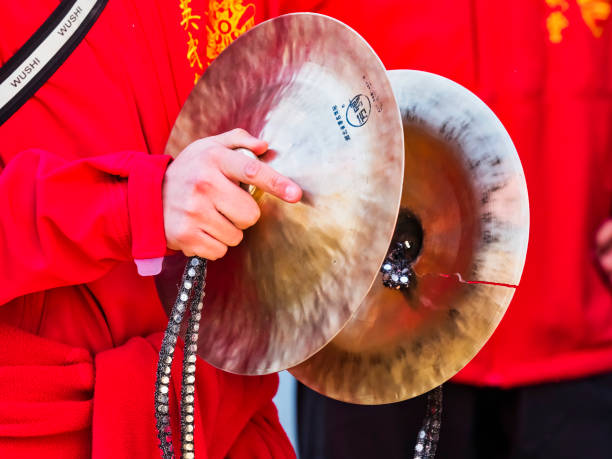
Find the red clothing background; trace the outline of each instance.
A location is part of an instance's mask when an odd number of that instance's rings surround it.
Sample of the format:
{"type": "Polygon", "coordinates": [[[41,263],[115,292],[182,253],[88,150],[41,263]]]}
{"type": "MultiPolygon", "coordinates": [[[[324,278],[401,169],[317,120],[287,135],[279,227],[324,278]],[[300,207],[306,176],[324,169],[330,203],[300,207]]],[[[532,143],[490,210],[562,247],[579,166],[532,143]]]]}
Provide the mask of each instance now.
{"type": "MultiPolygon", "coordinates": [[[[160,186],[167,158],[161,156],[171,126],[195,79],[179,1],[111,0],[99,20],[77,50],[41,90],[0,129],[0,450],[1,457],[158,457],[154,428],[152,391],[157,349],[166,322],[151,278],[138,277],[132,259],[160,256],[164,251],[160,186]]],[[[602,32],[598,36],[575,1],[569,0],[567,11],[538,0],[502,2],[455,0],[428,2],[389,0],[361,5],[357,2],[253,2],[256,22],[293,9],[322,11],[349,23],[370,42],[388,68],[415,68],[445,75],[473,90],[494,109],[513,137],[525,168],[531,203],[531,237],[524,277],[506,317],[486,347],[456,379],[475,384],[512,386],[586,375],[612,370],[612,299],[593,264],[594,229],[609,215],[612,192],[611,116],[610,19],[599,20],[602,32]],[[546,20],[557,11],[568,21],[560,42],[552,42],[546,20]]],[[[196,452],[199,457],[281,457],[293,454],[279,425],[271,399],[277,385],[275,376],[250,378],[227,375],[199,361],[196,452]]],[[[57,0],[25,0],[0,6],[0,62],[5,62],[57,6],[57,0]]],[[[191,29],[202,53],[206,47],[207,1],[185,2],[199,18],[199,30],[191,29]]]]}
{"type": "Polygon", "coordinates": [[[501,2],[486,0],[438,0],[430,2],[384,0],[377,2],[330,2],[317,11],[336,17],[356,29],[372,45],[388,69],[407,68],[434,72],[452,79],[472,90],[490,106],[508,130],[516,146],[525,171],[530,201],[531,222],[529,248],[522,280],[507,313],[491,339],[477,356],[454,380],[465,383],[506,387],[579,377],[612,370],[612,294],[597,270],[594,252],[596,228],[611,214],[612,200],[612,27],[608,0],[549,2],[542,0],[516,0],[501,2]],[[561,41],[555,41],[555,30],[560,25],[561,41]]]}
{"type": "MultiPolygon", "coordinates": [[[[232,40],[219,33],[219,20],[227,19],[234,37],[254,23],[279,13],[279,4],[271,8],[256,0],[219,2],[199,0],[169,1],[111,0],[83,42],[47,83],[0,130],[0,395],[0,457],[35,457],[158,458],[153,395],[158,346],[167,321],[158,299],[153,279],[138,276],[132,259],[160,257],[166,252],[161,202],[161,184],[168,158],[162,155],[170,129],[195,80],[215,54],[232,40]]],[[[196,400],[195,453],[198,458],[246,458],[295,457],[281,426],[272,399],[278,383],[277,376],[243,377],[222,373],[199,360],[196,400]]],[[[0,8],[0,63],[9,59],[58,5],[58,0],[25,0],[21,2],[3,2],[0,8]]],[[[175,402],[181,391],[174,385],[175,402]]],[[[180,373],[180,357],[174,374],[180,373]]],[[[177,405],[172,406],[176,422],[177,405]]]]}

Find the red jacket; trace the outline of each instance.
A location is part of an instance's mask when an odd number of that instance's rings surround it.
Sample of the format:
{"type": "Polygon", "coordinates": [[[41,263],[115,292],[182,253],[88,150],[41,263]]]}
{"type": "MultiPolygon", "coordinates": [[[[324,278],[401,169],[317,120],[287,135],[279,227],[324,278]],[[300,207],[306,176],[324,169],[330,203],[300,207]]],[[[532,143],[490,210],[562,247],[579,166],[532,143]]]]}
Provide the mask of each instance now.
{"type": "Polygon", "coordinates": [[[531,222],[529,247],[523,277],[507,313],[496,332],[481,352],[454,380],[461,382],[505,387],[579,377],[612,370],[612,294],[598,272],[594,254],[595,230],[610,213],[612,205],[612,21],[609,0],[563,1],[527,0],[494,1],[488,0],[444,0],[428,1],[383,0],[376,2],[332,2],[318,11],[337,17],[352,26],[368,40],[389,69],[406,68],[431,71],[453,79],[476,93],[493,109],[508,130],[516,146],[525,171],[530,200],[531,222]]]}
{"type": "MultiPolygon", "coordinates": [[[[163,256],[166,250],[161,203],[161,183],[169,158],[162,155],[171,127],[194,82],[213,58],[234,38],[255,23],[280,12],[280,5],[251,0],[218,2],[199,0],[111,0],[83,42],[37,94],[0,128],[0,457],[71,457],[158,458],[153,395],[158,348],[166,321],[152,278],[138,276],[133,259],[163,256]]],[[[271,399],[277,388],[277,376],[247,377],[226,374],[199,360],[196,402],[196,458],[246,458],[295,457],[279,422],[271,399]]],[[[26,0],[19,2],[3,2],[0,11],[0,63],[9,59],[57,6],[58,0],[26,0]]],[[[180,358],[174,371],[180,374],[180,358]]],[[[180,390],[175,384],[175,403],[180,390]]],[[[175,422],[175,441],[180,436],[175,422]]],[[[172,407],[177,420],[176,402],[172,407]]]]}

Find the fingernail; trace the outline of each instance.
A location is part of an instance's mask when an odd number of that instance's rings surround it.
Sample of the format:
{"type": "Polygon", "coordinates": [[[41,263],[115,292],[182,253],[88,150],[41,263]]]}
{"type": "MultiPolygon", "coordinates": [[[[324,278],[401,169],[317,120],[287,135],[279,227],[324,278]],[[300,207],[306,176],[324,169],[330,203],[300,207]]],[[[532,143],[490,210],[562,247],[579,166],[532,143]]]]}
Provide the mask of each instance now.
{"type": "Polygon", "coordinates": [[[286,186],[285,191],[285,197],[290,200],[294,200],[298,198],[300,191],[299,187],[293,184],[290,184],[286,186]]]}

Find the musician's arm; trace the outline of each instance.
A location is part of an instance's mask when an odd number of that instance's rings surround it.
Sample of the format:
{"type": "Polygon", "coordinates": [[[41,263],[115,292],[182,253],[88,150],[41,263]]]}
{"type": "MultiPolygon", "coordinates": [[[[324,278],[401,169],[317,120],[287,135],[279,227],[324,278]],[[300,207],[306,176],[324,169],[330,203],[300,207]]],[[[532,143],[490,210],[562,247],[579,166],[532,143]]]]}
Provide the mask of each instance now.
{"type": "Polygon", "coordinates": [[[237,245],[242,238],[242,230],[254,224],[259,217],[259,207],[249,194],[237,186],[238,182],[251,184],[288,202],[297,202],[301,197],[301,188],[262,162],[237,152],[234,148],[246,148],[259,155],[266,151],[268,145],[239,128],[219,135],[197,140],[185,148],[168,168],[170,157],[131,152],[70,161],[44,151],[32,150],[19,154],[8,163],[0,175],[0,305],[22,295],[55,287],[84,283],[100,277],[121,260],[160,259],[169,248],[211,259],[223,257],[229,245],[237,245]]]}
{"type": "Polygon", "coordinates": [[[103,275],[118,262],[138,258],[162,257],[166,251],[162,212],[161,186],[170,157],[134,152],[126,152],[72,161],[68,161],[54,154],[38,150],[29,150],[18,154],[5,164],[0,173],[0,305],[25,294],[61,286],[88,282],[103,275]]]}

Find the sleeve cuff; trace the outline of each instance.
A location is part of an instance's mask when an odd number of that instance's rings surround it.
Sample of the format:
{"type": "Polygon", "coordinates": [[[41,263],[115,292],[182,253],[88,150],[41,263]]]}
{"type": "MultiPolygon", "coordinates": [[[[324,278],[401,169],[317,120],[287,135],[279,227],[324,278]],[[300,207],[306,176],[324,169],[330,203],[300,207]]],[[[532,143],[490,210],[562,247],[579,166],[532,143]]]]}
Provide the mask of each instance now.
{"type": "Polygon", "coordinates": [[[161,262],[167,251],[163,217],[162,192],[162,185],[166,169],[172,157],[168,155],[154,155],[142,154],[132,159],[128,181],[128,206],[132,244],[132,255],[137,265],[139,273],[144,276],[158,274],[161,270],[161,262]]]}
{"type": "Polygon", "coordinates": [[[162,269],[163,257],[157,257],[159,258],[139,259],[134,259],[139,275],[144,276],[152,276],[156,275],[160,273],[162,269]]]}

